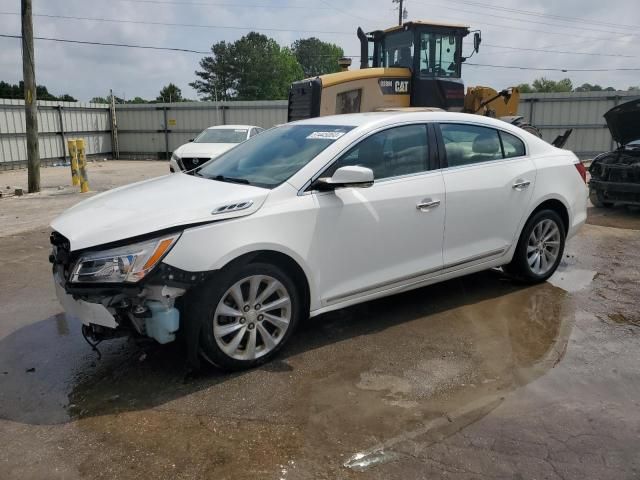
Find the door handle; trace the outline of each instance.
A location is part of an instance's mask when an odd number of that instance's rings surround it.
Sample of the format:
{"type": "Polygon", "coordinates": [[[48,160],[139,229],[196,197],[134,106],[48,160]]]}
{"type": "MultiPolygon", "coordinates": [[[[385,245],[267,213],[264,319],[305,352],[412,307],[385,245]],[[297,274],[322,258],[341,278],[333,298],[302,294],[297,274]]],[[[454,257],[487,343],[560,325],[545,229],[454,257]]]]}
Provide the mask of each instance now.
{"type": "Polygon", "coordinates": [[[425,199],[421,202],[416,205],[416,209],[421,211],[425,211],[429,209],[429,208],[436,207],[440,205],[440,200],[436,200],[428,199],[429,198],[425,199]]]}
{"type": "Polygon", "coordinates": [[[518,179],[512,186],[513,189],[518,190],[523,190],[529,187],[531,183],[530,181],[521,179],[518,179]]]}

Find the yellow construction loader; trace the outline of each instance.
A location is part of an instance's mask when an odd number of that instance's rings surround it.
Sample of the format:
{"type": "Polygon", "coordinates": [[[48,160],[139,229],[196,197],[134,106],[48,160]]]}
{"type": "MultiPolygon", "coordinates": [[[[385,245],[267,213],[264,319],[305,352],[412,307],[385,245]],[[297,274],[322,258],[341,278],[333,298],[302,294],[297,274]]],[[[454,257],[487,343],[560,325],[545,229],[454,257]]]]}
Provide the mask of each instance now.
{"type": "MultiPolygon", "coordinates": [[[[499,91],[492,88],[481,86],[469,87],[465,95],[461,72],[462,65],[467,58],[463,56],[463,39],[473,32],[473,48],[470,56],[478,52],[481,41],[480,31],[471,31],[467,25],[416,22],[407,22],[402,25],[366,34],[360,27],[357,31],[361,46],[360,69],[343,71],[294,82],[290,88],[288,110],[288,121],[327,115],[385,110],[438,108],[449,111],[465,112],[494,117],[518,126],[540,137],[538,130],[518,115],[519,92],[516,86],[499,91]]],[[[566,142],[567,134],[561,139],[566,142]]]]}

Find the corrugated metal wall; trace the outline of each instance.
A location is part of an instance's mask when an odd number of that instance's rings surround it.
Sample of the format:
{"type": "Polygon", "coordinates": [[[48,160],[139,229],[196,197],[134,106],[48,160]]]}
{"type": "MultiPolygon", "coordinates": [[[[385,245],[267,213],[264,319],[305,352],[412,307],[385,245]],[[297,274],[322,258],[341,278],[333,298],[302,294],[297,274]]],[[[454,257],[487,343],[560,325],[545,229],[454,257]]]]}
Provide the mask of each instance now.
{"type": "MultiPolygon", "coordinates": [[[[195,102],[172,104],[121,104],[116,106],[119,146],[121,158],[163,158],[208,126],[224,124],[250,124],[267,128],[287,121],[287,101],[274,101],[239,102],[195,102]]],[[[566,147],[574,151],[580,158],[587,159],[614,146],[602,115],[616,105],[640,97],[640,92],[586,92],[576,93],[522,94],[519,113],[540,129],[545,139],[551,141],[567,128],[573,128],[574,132],[566,147]]],[[[88,155],[110,155],[112,151],[110,130],[111,122],[108,106],[84,103],[39,101],[40,156],[45,164],[57,161],[65,155],[64,138],[85,138],[88,155]],[[61,128],[61,116],[64,135],[61,128]]],[[[0,169],[24,166],[26,161],[26,144],[24,132],[24,101],[0,99],[0,169]]]]}
{"type": "Polygon", "coordinates": [[[523,94],[520,101],[519,114],[524,116],[528,122],[540,129],[545,140],[552,141],[568,128],[573,128],[573,132],[564,148],[574,151],[582,159],[589,159],[602,152],[614,149],[615,145],[607,128],[603,114],[618,104],[640,98],[640,92],[573,92],[567,93],[523,94]]]}
{"type": "Polygon", "coordinates": [[[162,158],[209,126],[229,124],[248,124],[268,128],[287,121],[287,101],[237,101],[235,102],[193,102],[173,104],[117,105],[118,138],[121,157],[142,156],[156,156],[162,158]]]}
{"type": "MultiPolygon", "coordinates": [[[[85,140],[87,155],[111,154],[111,126],[108,106],[75,102],[63,102],[39,101],[38,119],[40,156],[44,164],[53,163],[66,156],[66,140],[81,138],[85,140]]],[[[26,161],[26,146],[24,104],[23,100],[0,99],[0,169],[23,167],[26,161]]]]}

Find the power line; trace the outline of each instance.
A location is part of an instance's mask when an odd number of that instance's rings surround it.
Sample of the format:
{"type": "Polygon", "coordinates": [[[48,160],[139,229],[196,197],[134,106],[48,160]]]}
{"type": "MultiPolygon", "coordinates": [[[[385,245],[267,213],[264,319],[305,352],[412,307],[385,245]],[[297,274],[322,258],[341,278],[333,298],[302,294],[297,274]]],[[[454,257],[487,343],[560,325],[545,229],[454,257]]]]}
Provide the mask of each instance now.
{"type": "Polygon", "coordinates": [[[547,53],[560,54],[582,55],[589,56],[613,57],[632,58],[637,58],[637,55],[611,54],[604,54],[587,52],[565,51],[555,50],[551,50],[543,48],[536,48],[514,47],[498,45],[488,44],[483,43],[481,47],[486,47],[503,49],[521,51],[527,51],[547,53]]]}
{"type": "MultiPolygon", "coordinates": [[[[33,37],[38,40],[78,44],[134,48],[171,51],[201,54],[208,54],[212,52],[201,51],[182,48],[153,46],[107,42],[100,42],[48,37],[33,37]]],[[[568,68],[546,67],[530,67],[507,65],[486,64],[465,62],[466,65],[481,67],[526,70],[548,71],[569,72],[596,72],[619,71],[640,71],[640,67],[602,68],[568,68]]],[[[7,38],[21,39],[21,35],[0,34],[0,37],[7,38]]],[[[348,57],[354,58],[359,57],[356,55],[345,55],[348,57]]]]}
{"type": "MultiPolygon", "coordinates": [[[[103,46],[107,46],[122,47],[144,49],[158,50],[182,52],[201,54],[209,54],[212,52],[194,50],[183,48],[165,47],[142,45],[129,44],[105,42],[88,41],[47,37],[33,37],[37,40],[50,41],[56,42],[103,46]]],[[[0,34],[0,37],[21,39],[21,35],[0,34]]]]}
{"type": "Polygon", "coordinates": [[[420,5],[429,6],[427,5],[440,6],[447,9],[449,11],[454,11],[483,16],[489,16],[498,19],[504,19],[513,22],[513,21],[518,22],[534,24],[553,27],[563,28],[578,29],[586,31],[616,35],[631,35],[636,36],[629,32],[625,32],[606,30],[602,30],[594,28],[577,25],[576,26],[570,25],[561,25],[540,21],[536,21],[528,19],[521,19],[510,16],[498,15],[493,13],[479,12],[471,10],[453,7],[448,4],[444,4],[436,2],[416,2],[420,5]]]}
{"type": "Polygon", "coordinates": [[[571,17],[552,14],[548,14],[526,10],[512,8],[495,5],[467,0],[449,0],[450,2],[482,7],[483,8],[498,10],[525,15],[532,16],[555,19],[560,21],[585,23],[589,24],[606,26],[620,28],[628,28],[638,30],[640,26],[634,25],[615,23],[606,22],[576,17],[571,17]]]}
{"type": "Polygon", "coordinates": [[[162,0],[117,0],[115,1],[130,3],[151,4],[170,5],[193,6],[214,6],[230,8],[244,8],[285,9],[308,10],[333,10],[333,7],[304,6],[300,5],[276,5],[254,4],[221,3],[216,2],[190,1],[162,0]]]}
{"type": "MultiPolygon", "coordinates": [[[[110,23],[121,23],[160,26],[183,27],[191,28],[220,29],[243,30],[255,30],[281,32],[314,33],[319,34],[349,35],[353,35],[353,32],[337,31],[307,30],[301,29],[268,28],[262,27],[253,27],[249,26],[245,27],[221,25],[191,24],[185,23],[158,22],[152,21],[133,20],[106,18],[71,16],[64,15],[42,14],[34,14],[34,17],[54,18],[58,19],[90,21],[110,23]]],[[[18,16],[21,14],[14,12],[0,12],[0,15],[7,15],[18,16]]]]}
{"type": "Polygon", "coordinates": [[[545,71],[570,72],[599,72],[622,71],[640,71],[640,67],[604,68],[589,68],[585,69],[581,68],[533,67],[529,67],[506,65],[471,63],[464,62],[467,65],[481,67],[524,70],[545,71]]]}
{"type": "MultiPolygon", "coordinates": [[[[213,53],[210,51],[202,51],[183,48],[142,45],[119,43],[90,41],[70,39],[65,39],[49,37],[34,37],[35,40],[50,41],[55,42],[77,44],[87,45],[106,46],[131,48],[170,51],[192,53],[196,54],[209,55],[213,53]]],[[[5,38],[10,38],[21,39],[21,35],[0,34],[0,37],[5,38]]],[[[324,54],[317,54],[312,57],[331,57],[334,55],[324,54]]],[[[359,55],[342,55],[345,57],[354,58],[359,57],[359,55]]]]}

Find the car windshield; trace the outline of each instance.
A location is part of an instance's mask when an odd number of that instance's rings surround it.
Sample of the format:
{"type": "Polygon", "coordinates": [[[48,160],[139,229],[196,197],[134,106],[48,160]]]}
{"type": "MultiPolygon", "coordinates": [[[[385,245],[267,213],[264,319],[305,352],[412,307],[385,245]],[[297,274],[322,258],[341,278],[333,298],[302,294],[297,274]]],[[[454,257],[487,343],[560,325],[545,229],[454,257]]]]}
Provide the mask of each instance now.
{"type": "Polygon", "coordinates": [[[207,163],[198,171],[197,175],[216,180],[248,184],[266,188],[274,188],[284,182],[340,137],[353,128],[349,126],[297,125],[285,125],[267,131],[250,139],[218,157],[215,161],[207,163]]]}
{"type": "Polygon", "coordinates": [[[243,141],[247,138],[247,129],[206,129],[193,140],[194,143],[239,143],[243,141]]]}

